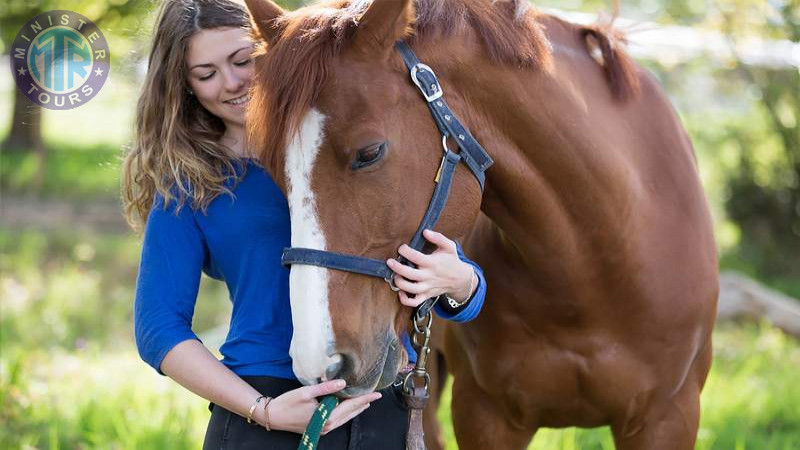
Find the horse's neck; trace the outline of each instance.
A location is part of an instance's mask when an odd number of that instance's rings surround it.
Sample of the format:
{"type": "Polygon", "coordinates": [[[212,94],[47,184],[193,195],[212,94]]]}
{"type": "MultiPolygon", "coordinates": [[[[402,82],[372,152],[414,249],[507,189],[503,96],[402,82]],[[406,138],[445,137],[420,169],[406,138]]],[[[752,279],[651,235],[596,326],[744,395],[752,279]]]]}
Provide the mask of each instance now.
{"type": "MultiPolygon", "coordinates": [[[[597,231],[623,228],[630,190],[625,187],[629,182],[624,163],[619,163],[620,153],[607,150],[616,146],[589,123],[585,101],[591,100],[592,94],[580,91],[580,84],[571,82],[566,74],[555,75],[533,70],[520,70],[492,66],[477,56],[469,70],[464,67],[448,80],[453,84],[445,88],[449,101],[494,159],[496,164],[487,172],[487,184],[482,209],[530,262],[541,270],[544,260],[555,271],[563,270],[552,262],[555,255],[562,261],[574,264],[587,259],[587,242],[597,236],[600,245],[610,245],[607,236],[598,236],[597,231]]],[[[586,84],[592,88],[608,89],[601,75],[598,80],[591,80],[586,84]]],[[[564,70],[563,63],[556,61],[555,71],[564,70]]]]}

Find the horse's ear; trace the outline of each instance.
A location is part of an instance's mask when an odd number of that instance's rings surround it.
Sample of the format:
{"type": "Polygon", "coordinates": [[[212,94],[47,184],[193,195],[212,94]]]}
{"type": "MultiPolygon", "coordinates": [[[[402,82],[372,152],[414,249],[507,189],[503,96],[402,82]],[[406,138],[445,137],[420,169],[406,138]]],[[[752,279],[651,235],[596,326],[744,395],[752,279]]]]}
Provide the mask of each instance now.
{"type": "Polygon", "coordinates": [[[415,15],[413,0],[374,0],[358,21],[358,25],[353,44],[360,50],[368,55],[383,54],[388,55],[393,48],[395,41],[403,38],[410,34],[415,15]]]}
{"type": "Polygon", "coordinates": [[[269,42],[277,38],[278,30],[276,24],[276,20],[284,14],[284,10],[279,6],[270,0],[245,0],[246,5],[250,13],[251,19],[256,28],[263,39],[269,42]]]}

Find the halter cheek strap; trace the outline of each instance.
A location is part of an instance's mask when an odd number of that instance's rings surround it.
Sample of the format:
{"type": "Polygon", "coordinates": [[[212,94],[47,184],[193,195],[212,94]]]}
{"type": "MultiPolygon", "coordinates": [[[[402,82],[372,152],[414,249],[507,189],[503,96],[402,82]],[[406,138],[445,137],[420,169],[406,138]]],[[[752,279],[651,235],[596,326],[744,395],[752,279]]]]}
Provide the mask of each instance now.
{"type": "MultiPolygon", "coordinates": [[[[442,137],[443,157],[435,181],[436,185],[431,200],[420,225],[408,245],[417,251],[421,251],[426,242],[422,234],[425,229],[434,229],[446,205],[455,172],[459,162],[463,161],[476,178],[482,191],[485,183],[485,171],[493,163],[492,159],[457,118],[443,99],[443,91],[432,69],[426,65],[422,64],[405,42],[399,40],[395,45],[410,73],[412,81],[419,89],[425,99],[442,137]],[[453,138],[460,150],[459,154],[451,151],[447,144],[448,138],[453,138]]],[[[314,249],[292,247],[284,250],[282,257],[282,265],[304,264],[351,272],[381,278],[387,281],[393,290],[399,290],[394,286],[393,277],[394,273],[383,260],[314,249]]],[[[417,308],[417,314],[421,317],[427,314],[435,303],[435,299],[428,299],[417,308]]],[[[401,257],[399,261],[404,264],[414,266],[411,262],[401,257]]]]}
{"type": "Polygon", "coordinates": [[[428,66],[420,62],[416,55],[404,41],[398,41],[395,45],[411,75],[412,81],[420,90],[426,101],[427,105],[444,140],[452,136],[460,149],[460,154],[466,165],[477,179],[482,191],[485,183],[485,171],[493,164],[493,160],[450,109],[443,97],[443,90],[433,70],[428,66]]]}

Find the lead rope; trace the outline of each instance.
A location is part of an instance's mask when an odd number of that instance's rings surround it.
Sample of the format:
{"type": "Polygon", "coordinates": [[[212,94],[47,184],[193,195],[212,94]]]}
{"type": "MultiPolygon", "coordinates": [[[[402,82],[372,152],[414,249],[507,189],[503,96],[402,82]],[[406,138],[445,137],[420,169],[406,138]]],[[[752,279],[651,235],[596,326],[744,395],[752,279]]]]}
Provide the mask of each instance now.
{"type": "Polygon", "coordinates": [[[333,395],[329,395],[322,398],[311,419],[301,439],[298,450],[313,450],[317,449],[318,442],[320,438],[323,427],[329,418],[330,414],[337,405],[339,401],[337,397],[333,395]]]}
{"type": "Polygon", "coordinates": [[[414,331],[412,338],[412,344],[417,350],[417,359],[414,369],[406,374],[403,381],[403,394],[409,410],[409,418],[406,445],[406,450],[425,450],[423,423],[423,411],[429,398],[428,391],[430,383],[430,376],[427,372],[427,361],[430,351],[430,332],[433,319],[432,308],[428,307],[418,309],[414,314],[412,320],[414,331]],[[414,379],[422,381],[422,386],[417,386],[414,379]]]}

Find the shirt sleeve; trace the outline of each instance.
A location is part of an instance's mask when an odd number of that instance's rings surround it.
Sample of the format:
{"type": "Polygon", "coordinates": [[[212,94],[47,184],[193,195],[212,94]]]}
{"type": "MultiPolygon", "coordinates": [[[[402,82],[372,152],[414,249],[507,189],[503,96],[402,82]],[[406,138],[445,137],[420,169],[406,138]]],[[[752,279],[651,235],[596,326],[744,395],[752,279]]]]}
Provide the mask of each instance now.
{"type": "Polygon", "coordinates": [[[434,309],[441,318],[455,322],[465,322],[475,319],[482,308],[485,299],[486,291],[486,283],[482,268],[465,256],[459,243],[456,242],[458,256],[462,261],[472,265],[478,278],[478,286],[467,304],[463,309],[459,309],[456,313],[449,311],[442,306],[441,300],[435,304],[434,309]]]}
{"type": "Polygon", "coordinates": [[[174,200],[165,209],[163,197],[157,195],[146,223],[134,301],[134,333],[139,356],[160,374],[164,375],[160,368],[162,360],[171,349],[180,342],[191,339],[199,339],[191,328],[205,254],[205,241],[189,205],[185,203],[176,216],[174,200]]]}

